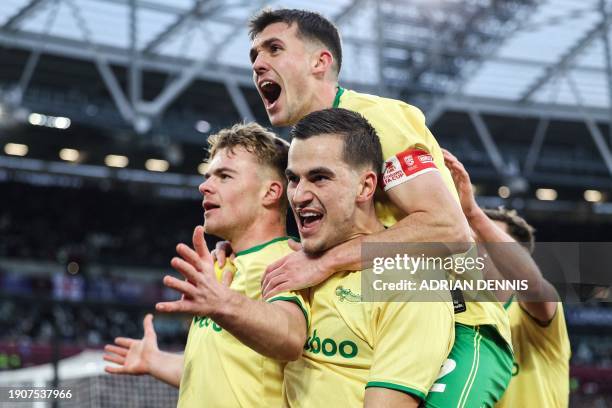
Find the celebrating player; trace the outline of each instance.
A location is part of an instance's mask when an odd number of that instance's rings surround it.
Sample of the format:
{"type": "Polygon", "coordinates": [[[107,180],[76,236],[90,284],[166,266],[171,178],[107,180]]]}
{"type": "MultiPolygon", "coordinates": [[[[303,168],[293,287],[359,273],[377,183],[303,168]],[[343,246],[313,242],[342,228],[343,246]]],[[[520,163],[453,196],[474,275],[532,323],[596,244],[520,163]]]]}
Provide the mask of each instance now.
{"type": "Polygon", "coordinates": [[[157,304],[157,309],[166,312],[183,312],[195,314],[190,329],[184,356],[163,353],[158,350],[150,314],[145,319],[145,337],[141,340],[118,338],[115,345],[107,345],[105,359],[117,363],[119,367],[107,367],[108,373],[149,374],[174,386],[180,386],[179,406],[239,407],[280,406],[283,362],[300,357],[306,337],[306,318],[301,298],[294,294],[282,294],[266,303],[261,301],[261,280],[265,266],[292,251],[285,235],[285,218],[287,203],[285,193],[286,180],[284,175],[287,159],[288,144],[256,124],[236,125],[210,137],[210,159],[205,181],[200,185],[205,217],[204,228],[196,226],[193,239],[193,249],[184,244],[177,245],[178,256],[170,264],[188,279],[184,281],[168,276],[164,278],[164,284],[183,293],[183,297],[178,301],[157,304]],[[237,252],[235,262],[236,270],[229,288],[218,282],[203,236],[204,231],[229,240],[237,252]],[[251,341],[251,321],[257,324],[257,332],[266,342],[251,341]],[[239,339],[253,348],[246,347],[239,339]]]}
{"type": "Polygon", "coordinates": [[[539,269],[529,254],[534,250],[533,228],[514,212],[503,209],[497,210],[483,210],[477,205],[473,192],[469,175],[460,161],[448,151],[444,151],[445,162],[451,172],[460,195],[462,208],[479,242],[494,243],[486,247],[496,267],[491,272],[499,271],[503,278],[511,280],[527,280],[530,288],[516,296],[510,295],[506,303],[510,317],[512,338],[515,355],[515,361],[512,380],[502,399],[496,407],[543,407],[560,408],[568,406],[570,345],[561,302],[557,301],[558,296],[552,285],[544,279],[539,269]],[[512,301],[515,296],[518,301],[512,301]]]}
{"type": "MultiPolygon", "coordinates": [[[[426,396],[454,342],[454,312],[449,292],[433,301],[419,302],[400,301],[381,303],[361,301],[361,271],[345,271],[337,274],[309,290],[306,302],[311,312],[309,335],[302,358],[288,364],[285,369],[284,391],[285,403],[290,407],[361,406],[417,407],[426,396]]],[[[309,255],[316,256],[335,246],[385,229],[376,216],[373,198],[377,187],[377,173],[382,164],[382,154],[379,140],[370,124],[360,114],[343,109],[328,109],[309,114],[293,128],[287,173],[289,201],[297,221],[303,249],[309,255]]]]}
{"type": "MultiPolygon", "coordinates": [[[[342,58],[340,38],[336,26],[318,14],[306,10],[263,10],[251,20],[250,33],[252,41],[250,55],[255,83],[271,123],[277,126],[293,125],[310,112],[338,106],[361,113],[374,127],[379,137],[385,162],[382,178],[384,193],[377,194],[375,202],[376,213],[381,223],[389,228],[342,243],[314,257],[301,250],[287,256],[267,267],[263,285],[264,297],[281,291],[309,287],[320,283],[335,273],[361,269],[361,245],[365,242],[424,242],[465,243],[454,247],[454,253],[466,250],[471,239],[469,228],[458,204],[458,196],[449,171],[445,168],[441,148],[426,126],[423,114],[416,108],[403,102],[345,90],[337,84],[342,58]]],[[[448,367],[444,371],[444,387],[436,387],[428,396],[428,406],[492,406],[500,397],[510,380],[512,365],[511,339],[507,315],[499,302],[467,302],[465,309],[456,314],[456,339],[448,367]]]]}

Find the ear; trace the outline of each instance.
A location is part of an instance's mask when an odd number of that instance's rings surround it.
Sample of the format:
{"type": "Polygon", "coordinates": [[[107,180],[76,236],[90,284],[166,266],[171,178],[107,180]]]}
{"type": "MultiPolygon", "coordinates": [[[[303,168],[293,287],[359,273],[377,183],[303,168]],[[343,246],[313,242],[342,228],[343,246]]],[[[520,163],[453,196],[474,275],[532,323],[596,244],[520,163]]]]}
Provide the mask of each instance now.
{"type": "Polygon", "coordinates": [[[325,75],[332,70],[334,59],[332,54],[329,50],[325,49],[319,49],[313,53],[313,74],[318,75],[325,75]]]}
{"type": "Polygon", "coordinates": [[[361,175],[360,190],[356,198],[357,203],[361,203],[366,202],[372,199],[376,191],[378,178],[376,172],[369,170],[361,175]]]}
{"type": "Polygon", "coordinates": [[[277,203],[284,198],[284,189],[283,184],[279,181],[275,180],[271,180],[268,185],[263,197],[263,202],[264,206],[269,206],[273,205],[277,203]]]}

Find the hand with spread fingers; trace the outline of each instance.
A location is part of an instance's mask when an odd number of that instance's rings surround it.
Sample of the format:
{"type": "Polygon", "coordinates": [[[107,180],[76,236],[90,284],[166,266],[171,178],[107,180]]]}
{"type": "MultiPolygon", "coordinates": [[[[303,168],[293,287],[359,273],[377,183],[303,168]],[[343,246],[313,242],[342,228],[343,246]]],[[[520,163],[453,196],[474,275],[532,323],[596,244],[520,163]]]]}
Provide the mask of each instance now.
{"type": "Polygon", "coordinates": [[[188,313],[200,316],[214,317],[222,308],[231,294],[229,287],[232,277],[228,271],[224,272],[222,283],[217,280],[214,269],[214,261],[206,245],[204,237],[204,230],[202,226],[198,226],[194,229],[193,238],[193,249],[185,244],[178,244],[176,249],[179,256],[172,259],[171,266],[187,279],[183,281],[171,276],[164,277],[163,284],[182,293],[181,299],[173,302],[161,302],[156,304],[156,310],[163,312],[175,312],[188,313]]]}
{"type": "Polygon", "coordinates": [[[118,365],[109,365],[105,367],[105,371],[112,374],[121,374],[142,375],[151,373],[150,367],[155,355],[159,353],[156,334],[153,324],[153,315],[147,314],[143,320],[144,332],[144,337],[140,339],[117,337],[114,345],[109,344],[105,346],[104,360],[118,365]]]}
{"type": "Polygon", "coordinates": [[[479,208],[475,198],[469,174],[463,165],[453,154],[446,150],[442,149],[445,165],[450,171],[456,188],[460,197],[460,203],[463,211],[466,216],[469,219],[479,208]]]}

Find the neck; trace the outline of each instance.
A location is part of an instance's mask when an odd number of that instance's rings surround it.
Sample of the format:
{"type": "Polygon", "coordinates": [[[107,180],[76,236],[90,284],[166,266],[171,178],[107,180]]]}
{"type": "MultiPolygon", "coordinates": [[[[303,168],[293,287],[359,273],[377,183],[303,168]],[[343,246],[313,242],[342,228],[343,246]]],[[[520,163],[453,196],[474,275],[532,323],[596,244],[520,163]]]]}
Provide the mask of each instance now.
{"type": "Polygon", "coordinates": [[[306,114],[325,109],[332,108],[338,87],[338,83],[334,81],[333,82],[327,81],[323,81],[312,96],[311,99],[310,109],[306,114]]]}
{"type": "Polygon", "coordinates": [[[263,217],[259,217],[249,225],[245,226],[234,232],[229,240],[235,253],[243,251],[255,246],[265,243],[275,238],[286,236],[285,220],[279,213],[275,211],[276,214],[269,214],[263,217]]]}
{"type": "Polygon", "coordinates": [[[384,230],[384,226],[378,219],[375,212],[375,207],[371,205],[364,208],[357,208],[357,213],[354,222],[354,231],[355,235],[367,235],[378,232],[384,230]]]}

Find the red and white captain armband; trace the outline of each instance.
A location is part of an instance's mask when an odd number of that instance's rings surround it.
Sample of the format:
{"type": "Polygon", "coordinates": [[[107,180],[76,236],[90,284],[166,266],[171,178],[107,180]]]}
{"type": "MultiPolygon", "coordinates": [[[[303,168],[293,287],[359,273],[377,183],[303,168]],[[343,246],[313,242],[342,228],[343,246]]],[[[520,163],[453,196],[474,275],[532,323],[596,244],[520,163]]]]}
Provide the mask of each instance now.
{"type": "Polygon", "coordinates": [[[418,176],[431,171],[438,171],[431,154],[423,150],[417,149],[408,149],[391,157],[384,162],[381,180],[381,187],[386,191],[398,185],[413,179],[418,176]]]}

